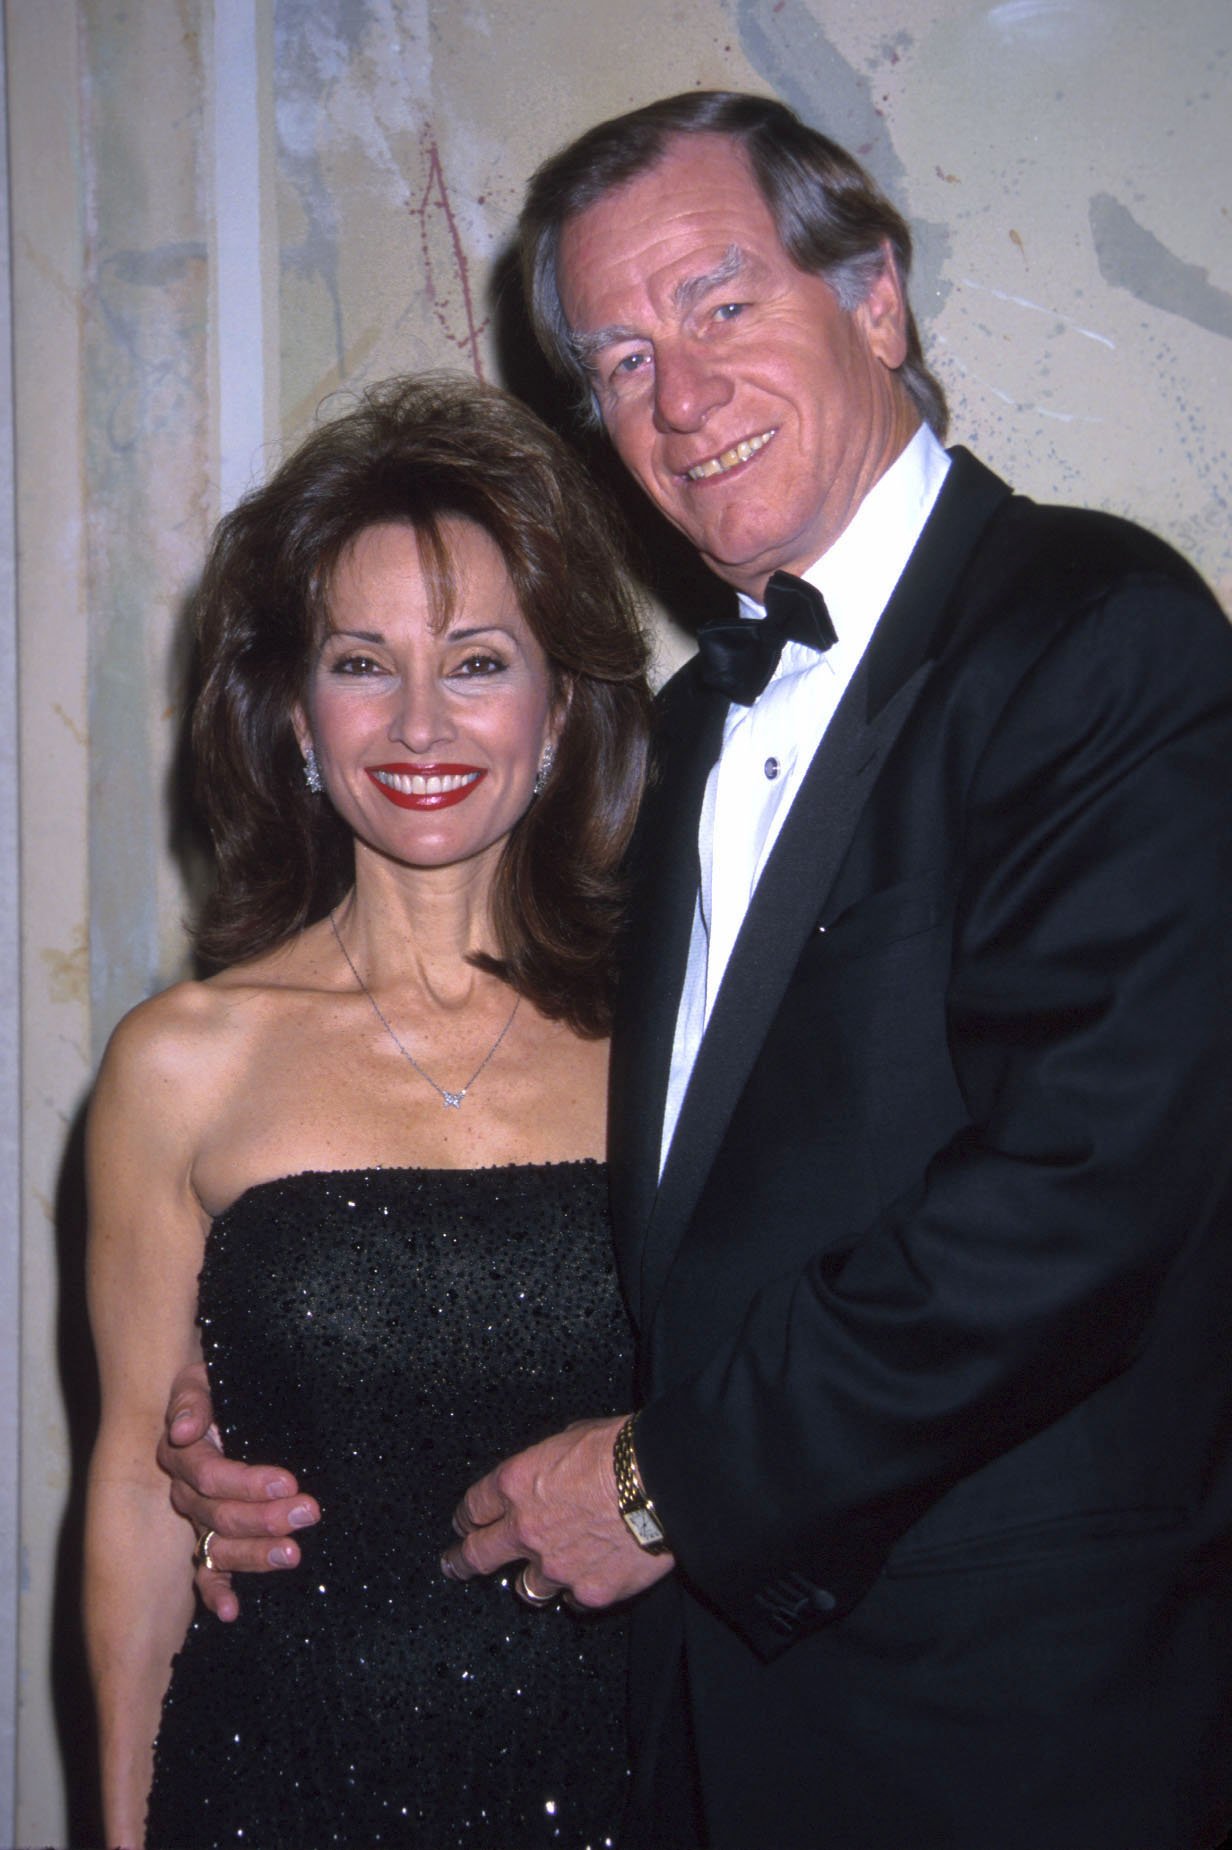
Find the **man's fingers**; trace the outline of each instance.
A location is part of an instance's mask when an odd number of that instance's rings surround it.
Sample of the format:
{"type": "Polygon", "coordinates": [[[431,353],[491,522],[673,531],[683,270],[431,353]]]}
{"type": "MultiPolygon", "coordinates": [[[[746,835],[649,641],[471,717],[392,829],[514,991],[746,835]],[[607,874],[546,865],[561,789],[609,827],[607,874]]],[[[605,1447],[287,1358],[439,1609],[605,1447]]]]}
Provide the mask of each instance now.
{"type": "Polygon", "coordinates": [[[512,1561],[525,1558],[527,1550],[511,1533],[506,1522],[498,1521],[483,1529],[470,1532],[445,1552],[441,1562],[442,1570],[448,1578],[463,1580],[490,1574],[512,1561]]]}
{"type": "Polygon", "coordinates": [[[563,1592],[568,1603],[576,1604],[563,1586],[550,1580],[540,1572],[536,1573],[528,1562],[522,1566],[515,1578],[514,1587],[519,1598],[526,1604],[534,1608],[545,1608],[554,1604],[563,1592]]]}
{"type": "Polygon", "coordinates": [[[231,1622],[239,1615],[239,1602],[231,1583],[231,1575],[199,1565],[195,1573],[195,1584],[204,1607],[222,1622],[231,1622]]]}
{"type": "Polygon", "coordinates": [[[194,1397],[190,1400],[181,1400],[168,1408],[166,1418],[166,1436],[170,1444],[177,1447],[192,1444],[213,1434],[209,1399],[194,1397]]]}
{"type": "Polygon", "coordinates": [[[191,1444],[205,1438],[211,1427],[213,1416],[207,1373],[203,1363],[194,1363],[181,1370],[174,1381],[166,1413],[166,1437],[171,1445],[180,1446],[191,1444]]]}
{"type": "MultiPolygon", "coordinates": [[[[186,1491],[205,1501],[247,1502],[258,1505],[277,1500],[287,1502],[295,1499],[298,1489],[295,1477],[283,1468],[247,1464],[224,1456],[207,1437],[184,1449],[172,1446],[163,1439],[158,1447],[158,1462],[175,1486],[182,1485],[186,1491]]],[[[207,1522],[201,1526],[224,1526],[207,1522]]]]}
{"type": "Polygon", "coordinates": [[[210,1538],[209,1551],[212,1569],[199,1562],[196,1575],[196,1583],[208,1605],[214,1610],[212,1594],[216,1583],[229,1581],[231,1575],[237,1573],[265,1573],[292,1568],[299,1565],[301,1554],[298,1544],[290,1537],[233,1539],[216,1532],[210,1538]]]}
{"type": "Polygon", "coordinates": [[[288,1538],[235,1540],[208,1529],[208,1566],[200,1540],[195,1557],[195,1584],[204,1607],[222,1622],[232,1622],[239,1616],[240,1604],[232,1583],[232,1573],[262,1573],[292,1569],[300,1564],[301,1552],[297,1544],[288,1538]]]}
{"type": "Polygon", "coordinates": [[[233,1622],[239,1616],[239,1602],[231,1584],[230,1576],[216,1572],[212,1574],[202,1567],[196,1574],[196,1583],[199,1594],[207,1610],[224,1623],[233,1622]]]}
{"type": "Polygon", "coordinates": [[[491,1473],[469,1488],[453,1515],[452,1526],[460,1541],[443,1554],[441,1566],[447,1577],[463,1580],[490,1573],[511,1561],[527,1557],[527,1549],[512,1531],[508,1500],[498,1487],[498,1473],[491,1473]]]}
{"type": "Polygon", "coordinates": [[[443,1554],[441,1565],[445,1576],[462,1581],[496,1572],[514,1562],[529,1564],[530,1579],[515,1587],[530,1604],[565,1587],[578,1607],[599,1608],[634,1596],[674,1568],[671,1555],[652,1556],[640,1548],[620,1516],[613,1479],[612,1446],[623,1421],[618,1416],[580,1422],[504,1462],[468,1491],[454,1516],[459,1539],[443,1554]]]}
{"type": "Polygon", "coordinates": [[[490,1475],[471,1486],[454,1512],[452,1523],[456,1536],[463,1537],[499,1521],[507,1510],[507,1500],[497,1489],[494,1475],[490,1475]]]}
{"type": "MultiPolygon", "coordinates": [[[[303,1495],[258,1502],[199,1496],[188,1484],[173,1479],[170,1494],[173,1507],[192,1522],[198,1534],[213,1530],[220,1539],[260,1538],[285,1540],[293,1532],[313,1525],[320,1520],[320,1507],[313,1498],[303,1495]]],[[[225,1559],[225,1549],[221,1558],[218,1543],[211,1545],[211,1557],[225,1559]]],[[[227,1565],[241,1572],[236,1563],[228,1561],[227,1565]]]]}

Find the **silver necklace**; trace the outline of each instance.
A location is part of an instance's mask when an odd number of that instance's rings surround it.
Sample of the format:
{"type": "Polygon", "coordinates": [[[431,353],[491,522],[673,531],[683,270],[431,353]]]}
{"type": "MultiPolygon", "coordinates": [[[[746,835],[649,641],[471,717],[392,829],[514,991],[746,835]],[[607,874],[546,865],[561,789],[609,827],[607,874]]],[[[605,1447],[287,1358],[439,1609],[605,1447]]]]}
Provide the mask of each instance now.
{"type": "Polygon", "coordinates": [[[438,1084],[408,1050],[385,1015],[356,967],[340,935],[333,912],[328,916],[336,942],[359,988],[367,999],[380,1022],[398,1050],[415,1071],[435,1090],[447,1107],[459,1109],[471,1088],[493,1058],[511,1028],[521,1002],[520,994],[516,997],[512,1011],[493,1044],[466,1084],[459,1091],[449,1091],[438,1084]]]}

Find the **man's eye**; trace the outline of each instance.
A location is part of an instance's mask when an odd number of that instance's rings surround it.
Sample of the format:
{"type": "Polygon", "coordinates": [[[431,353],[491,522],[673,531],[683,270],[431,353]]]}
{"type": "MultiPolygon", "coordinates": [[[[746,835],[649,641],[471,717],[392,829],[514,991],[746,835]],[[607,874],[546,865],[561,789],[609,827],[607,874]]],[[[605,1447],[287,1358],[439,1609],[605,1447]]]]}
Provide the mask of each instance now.
{"type": "Polygon", "coordinates": [[[740,302],[722,304],[714,310],[714,318],[721,322],[727,322],[735,319],[744,312],[747,304],[740,302]]]}
{"type": "Polygon", "coordinates": [[[643,352],[635,352],[624,356],[613,365],[610,377],[616,381],[626,379],[644,369],[649,362],[649,355],[643,352]]]}

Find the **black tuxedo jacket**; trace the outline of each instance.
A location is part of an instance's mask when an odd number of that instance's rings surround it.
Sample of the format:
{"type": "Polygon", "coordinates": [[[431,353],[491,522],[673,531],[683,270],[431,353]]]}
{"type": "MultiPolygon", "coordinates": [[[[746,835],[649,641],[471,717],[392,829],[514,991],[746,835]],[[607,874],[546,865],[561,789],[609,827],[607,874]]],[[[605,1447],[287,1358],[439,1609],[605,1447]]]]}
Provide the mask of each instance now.
{"type": "Polygon", "coordinates": [[[1219,1840],[1232,1812],[1232,634],[1212,597],[1177,555],[1142,531],[1102,515],[1034,506],[958,450],[939,501],[808,773],[755,894],[704,1038],[661,1185],[656,1169],[667,1073],[697,885],[697,813],[726,710],[688,664],[661,697],[659,766],[640,830],[638,889],[614,1047],[611,1153],[618,1262],[640,1338],[639,1462],[680,1564],[635,1610],[636,1846],[657,1846],[656,1807],[679,1780],[677,1699],[686,1687],[710,1844],[745,1850],[1190,1850],[1219,1840]]]}

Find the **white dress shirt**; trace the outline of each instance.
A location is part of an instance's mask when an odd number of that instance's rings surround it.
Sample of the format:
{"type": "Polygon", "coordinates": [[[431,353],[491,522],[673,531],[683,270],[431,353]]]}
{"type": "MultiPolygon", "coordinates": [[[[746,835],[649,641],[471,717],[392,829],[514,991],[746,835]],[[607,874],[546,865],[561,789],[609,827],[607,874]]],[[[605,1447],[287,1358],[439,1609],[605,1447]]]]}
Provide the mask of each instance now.
{"type": "MultiPolygon", "coordinates": [[[[951,462],[929,427],[922,425],[899,457],[872,488],[837,541],[802,577],[822,592],[838,639],[825,654],[788,640],[768,686],[751,707],[732,703],[726,718],[720,754],[707,780],[699,823],[700,884],[684,984],[677,1017],[662,1136],[660,1169],[665,1163],[701,1041],[752,895],[806,772],[930,514],[951,462]]],[[[741,595],[742,614],[760,619],[763,607],[741,595]]]]}

